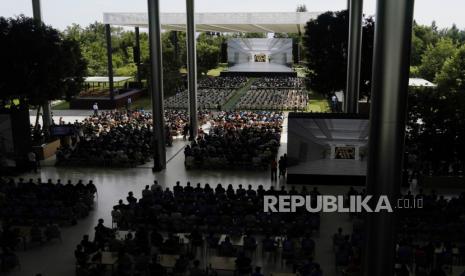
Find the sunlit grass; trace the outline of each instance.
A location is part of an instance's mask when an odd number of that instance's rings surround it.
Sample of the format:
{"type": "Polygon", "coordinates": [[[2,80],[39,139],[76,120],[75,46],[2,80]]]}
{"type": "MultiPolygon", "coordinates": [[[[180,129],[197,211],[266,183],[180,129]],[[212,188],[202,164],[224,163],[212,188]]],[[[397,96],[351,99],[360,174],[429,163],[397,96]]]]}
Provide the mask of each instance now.
{"type": "Polygon", "coordinates": [[[311,94],[310,97],[310,99],[307,107],[307,111],[310,112],[328,112],[330,111],[330,107],[327,99],[323,96],[315,94],[311,94]]]}

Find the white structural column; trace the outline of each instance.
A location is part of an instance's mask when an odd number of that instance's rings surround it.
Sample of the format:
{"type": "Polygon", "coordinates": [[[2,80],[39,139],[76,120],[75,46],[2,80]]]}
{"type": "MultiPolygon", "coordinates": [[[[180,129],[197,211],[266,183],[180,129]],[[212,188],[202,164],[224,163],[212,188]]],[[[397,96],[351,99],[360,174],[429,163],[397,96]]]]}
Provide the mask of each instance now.
{"type": "Polygon", "coordinates": [[[187,22],[187,49],[188,59],[187,63],[188,67],[188,100],[190,123],[190,133],[193,137],[197,136],[198,123],[197,114],[197,77],[196,44],[196,40],[195,33],[196,35],[194,8],[194,0],[186,0],[187,22]]]}
{"type": "Polygon", "coordinates": [[[153,143],[154,171],[160,171],[166,168],[166,156],[165,131],[163,96],[163,81],[162,58],[161,35],[160,17],[159,0],[148,0],[149,27],[150,61],[151,68],[150,73],[150,83],[149,87],[152,98],[153,120],[153,132],[154,138],[153,143]]]}

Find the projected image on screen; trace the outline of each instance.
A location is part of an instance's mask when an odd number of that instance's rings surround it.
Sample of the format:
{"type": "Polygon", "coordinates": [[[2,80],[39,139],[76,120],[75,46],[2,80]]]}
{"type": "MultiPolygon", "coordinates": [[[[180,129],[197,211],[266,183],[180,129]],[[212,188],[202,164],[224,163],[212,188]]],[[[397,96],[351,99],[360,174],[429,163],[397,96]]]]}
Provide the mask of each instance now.
{"type": "Polygon", "coordinates": [[[255,57],[255,62],[266,62],[266,55],[264,54],[257,54],[253,57],[255,57]]]}
{"type": "Polygon", "coordinates": [[[311,176],[320,175],[333,176],[366,176],[366,158],[368,138],[369,123],[368,119],[358,115],[311,113],[290,113],[288,123],[288,175],[311,176]]]}
{"type": "Polygon", "coordinates": [[[228,71],[233,72],[292,72],[292,39],[284,38],[232,38],[228,40],[228,46],[227,51],[229,68],[228,71]]]}
{"type": "Polygon", "coordinates": [[[335,147],[335,159],[355,159],[355,147],[335,147]]]}

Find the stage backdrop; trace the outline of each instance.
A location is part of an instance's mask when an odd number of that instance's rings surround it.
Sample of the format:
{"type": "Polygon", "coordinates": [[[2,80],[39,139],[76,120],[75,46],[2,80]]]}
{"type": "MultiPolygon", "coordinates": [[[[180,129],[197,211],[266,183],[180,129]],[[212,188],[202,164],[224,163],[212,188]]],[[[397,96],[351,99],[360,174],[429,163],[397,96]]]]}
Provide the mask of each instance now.
{"type": "Polygon", "coordinates": [[[228,40],[227,54],[229,66],[232,66],[245,63],[271,63],[285,65],[291,67],[293,59],[292,56],[292,39],[284,38],[232,38],[228,40]]]}
{"type": "Polygon", "coordinates": [[[360,183],[364,184],[364,178],[366,174],[366,168],[367,164],[366,159],[369,128],[369,122],[367,117],[362,115],[315,113],[290,113],[288,123],[288,142],[287,146],[289,163],[288,172],[288,180],[295,181],[294,184],[307,184],[306,181],[314,181],[318,179],[319,184],[330,184],[330,182],[336,182],[342,185],[341,181],[346,182],[360,183]]]}

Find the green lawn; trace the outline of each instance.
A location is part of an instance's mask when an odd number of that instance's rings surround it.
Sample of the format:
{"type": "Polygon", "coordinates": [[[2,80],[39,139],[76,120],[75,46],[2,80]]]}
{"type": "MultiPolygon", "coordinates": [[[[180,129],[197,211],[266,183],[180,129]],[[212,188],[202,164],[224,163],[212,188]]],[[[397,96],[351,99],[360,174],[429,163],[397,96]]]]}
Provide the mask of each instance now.
{"type": "Polygon", "coordinates": [[[227,69],[227,64],[225,63],[220,63],[218,67],[210,70],[211,71],[208,71],[207,75],[211,77],[216,77],[220,76],[220,73],[226,69],[227,69]]]}
{"type": "Polygon", "coordinates": [[[150,110],[152,109],[152,105],[151,98],[150,96],[144,96],[140,98],[139,98],[132,103],[132,108],[134,108],[138,109],[142,108],[145,110],[150,110]]]}
{"type": "Polygon", "coordinates": [[[302,78],[306,77],[307,73],[307,69],[304,67],[298,66],[300,67],[295,66],[294,69],[296,72],[298,77],[302,78]]]}
{"type": "Polygon", "coordinates": [[[320,95],[312,94],[310,94],[310,99],[309,103],[307,107],[307,111],[310,112],[329,112],[330,110],[329,104],[327,99],[324,97],[320,95]]]}
{"type": "Polygon", "coordinates": [[[66,101],[62,101],[62,102],[58,104],[53,106],[52,109],[55,110],[66,110],[70,109],[70,103],[66,101]]]}

